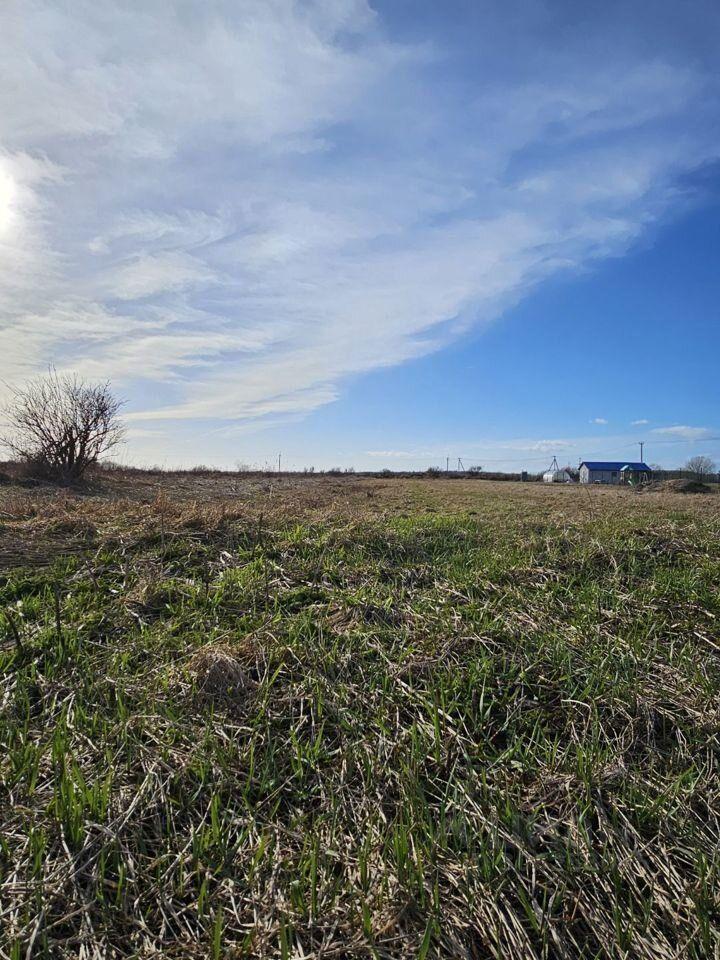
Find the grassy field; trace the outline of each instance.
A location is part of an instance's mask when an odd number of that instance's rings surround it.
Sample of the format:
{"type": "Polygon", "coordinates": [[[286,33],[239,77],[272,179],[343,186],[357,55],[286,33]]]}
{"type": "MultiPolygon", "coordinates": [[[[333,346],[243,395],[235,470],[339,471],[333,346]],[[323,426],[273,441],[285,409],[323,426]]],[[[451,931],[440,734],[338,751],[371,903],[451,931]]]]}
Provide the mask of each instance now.
{"type": "Polygon", "coordinates": [[[435,480],[176,478],[127,476],[108,479],[84,496],[6,487],[0,491],[0,957],[206,957],[711,958],[720,955],[720,497],[610,489],[435,480]]]}

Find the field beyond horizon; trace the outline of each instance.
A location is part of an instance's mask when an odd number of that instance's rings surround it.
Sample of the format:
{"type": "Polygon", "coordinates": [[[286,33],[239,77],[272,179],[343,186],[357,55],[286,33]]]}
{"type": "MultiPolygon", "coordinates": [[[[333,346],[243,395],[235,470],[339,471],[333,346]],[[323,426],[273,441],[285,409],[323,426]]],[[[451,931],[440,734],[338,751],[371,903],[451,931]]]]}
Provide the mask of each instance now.
{"type": "Polygon", "coordinates": [[[118,473],[100,477],[83,491],[0,486],[0,958],[346,958],[706,958],[720,957],[720,495],[475,480],[118,473]]]}

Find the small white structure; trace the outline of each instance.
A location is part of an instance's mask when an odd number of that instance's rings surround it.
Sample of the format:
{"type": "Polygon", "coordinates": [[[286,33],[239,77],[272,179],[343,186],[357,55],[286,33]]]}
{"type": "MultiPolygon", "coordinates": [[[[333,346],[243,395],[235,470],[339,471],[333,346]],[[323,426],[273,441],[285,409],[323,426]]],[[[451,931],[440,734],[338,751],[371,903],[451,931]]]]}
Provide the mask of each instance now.
{"type": "Polygon", "coordinates": [[[569,472],[565,468],[560,468],[556,458],[553,458],[553,462],[547,471],[543,475],[543,481],[547,483],[568,483],[572,482],[572,478],[569,472]]]}

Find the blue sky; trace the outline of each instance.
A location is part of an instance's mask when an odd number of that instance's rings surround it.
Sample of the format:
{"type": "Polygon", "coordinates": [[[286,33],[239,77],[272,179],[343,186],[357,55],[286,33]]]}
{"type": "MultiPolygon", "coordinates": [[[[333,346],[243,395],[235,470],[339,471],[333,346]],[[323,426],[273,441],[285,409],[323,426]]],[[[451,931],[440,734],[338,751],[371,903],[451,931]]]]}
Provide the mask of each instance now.
{"type": "Polygon", "coordinates": [[[546,461],[635,456],[640,438],[648,461],[674,465],[699,452],[720,460],[719,346],[720,80],[717,69],[720,11],[715,3],[423,2],[244,0],[239,2],[11,3],[4,8],[0,52],[8,81],[0,90],[0,372],[6,389],[53,364],[94,379],[107,377],[127,400],[127,462],[175,465],[271,462],[281,450],[286,466],[423,467],[450,457],[499,468],[542,468],[546,461]]]}

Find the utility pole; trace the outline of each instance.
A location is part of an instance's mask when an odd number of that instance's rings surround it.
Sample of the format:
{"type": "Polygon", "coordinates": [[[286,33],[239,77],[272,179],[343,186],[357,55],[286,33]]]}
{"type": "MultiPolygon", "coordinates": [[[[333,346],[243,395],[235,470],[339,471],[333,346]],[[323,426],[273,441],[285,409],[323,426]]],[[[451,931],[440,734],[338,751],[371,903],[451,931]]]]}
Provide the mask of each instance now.
{"type": "Polygon", "coordinates": [[[643,441],[639,441],[640,451],[640,462],[644,462],[643,459],[643,453],[644,443],[643,441]]]}
{"type": "Polygon", "coordinates": [[[446,474],[449,473],[449,461],[450,459],[448,455],[446,458],[446,474]]]}
{"type": "Polygon", "coordinates": [[[281,453],[279,453],[278,456],[278,474],[282,473],[281,472],[281,453]]]}

